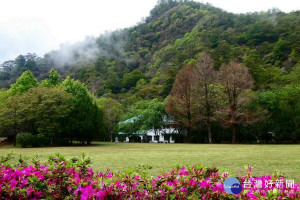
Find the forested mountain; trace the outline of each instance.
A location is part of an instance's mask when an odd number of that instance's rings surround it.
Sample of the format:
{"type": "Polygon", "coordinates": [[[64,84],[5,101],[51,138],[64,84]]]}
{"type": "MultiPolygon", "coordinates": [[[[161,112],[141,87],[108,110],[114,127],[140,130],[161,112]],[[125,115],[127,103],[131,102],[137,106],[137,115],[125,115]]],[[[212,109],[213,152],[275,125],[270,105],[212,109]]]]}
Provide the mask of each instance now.
{"type": "MultiPolygon", "coordinates": [[[[51,68],[55,69],[64,77],[69,76],[84,83],[92,94],[98,97],[111,97],[123,105],[126,111],[131,104],[143,100],[158,99],[162,101],[170,94],[177,72],[185,66],[195,64],[203,52],[210,54],[213,60],[215,70],[219,70],[222,65],[235,61],[247,67],[254,80],[253,92],[259,92],[262,97],[267,98],[265,108],[269,110],[279,105],[271,105],[272,97],[284,93],[283,88],[300,82],[300,11],[285,13],[275,9],[258,13],[236,14],[230,13],[210,5],[187,0],[161,0],[151,11],[149,16],[135,26],[101,35],[97,38],[89,37],[82,42],[70,45],[64,45],[58,50],[47,53],[44,57],[40,58],[33,54],[21,55],[14,60],[3,63],[0,75],[0,88],[8,88],[25,70],[31,70],[37,79],[41,80],[48,76],[51,68]]],[[[285,126],[285,131],[289,131],[289,123],[293,124],[293,132],[298,131],[292,118],[285,126]]],[[[283,120],[278,115],[278,121],[283,120]]]]}
{"type": "Polygon", "coordinates": [[[136,80],[127,83],[126,79],[133,70],[137,69],[143,72],[144,80],[143,84],[151,86],[152,92],[156,91],[157,95],[165,97],[169,92],[173,82],[174,76],[183,65],[197,58],[202,51],[210,52],[218,68],[222,63],[228,63],[230,59],[246,64],[255,79],[255,85],[259,88],[269,88],[282,81],[281,76],[287,74],[293,69],[300,57],[300,11],[289,13],[284,13],[278,10],[271,10],[267,12],[243,14],[232,14],[206,4],[190,1],[160,1],[151,11],[150,15],[136,26],[122,30],[115,31],[97,38],[88,38],[83,42],[71,45],[66,45],[57,51],[50,52],[40,59],[31,54],[17,57],[15,61],[8,61],[3,64],[4,70],[0,75],[1,87],[9,87],[23,71],[30,70],[41,79],[46,76],[52,66],[65,76],[69,75],[83,82],[88,86],[89,90],[98,96],[108,93],[118,94],[127,92],[131,89],[133,94],[139,91],[134,91],[136,80]]]}

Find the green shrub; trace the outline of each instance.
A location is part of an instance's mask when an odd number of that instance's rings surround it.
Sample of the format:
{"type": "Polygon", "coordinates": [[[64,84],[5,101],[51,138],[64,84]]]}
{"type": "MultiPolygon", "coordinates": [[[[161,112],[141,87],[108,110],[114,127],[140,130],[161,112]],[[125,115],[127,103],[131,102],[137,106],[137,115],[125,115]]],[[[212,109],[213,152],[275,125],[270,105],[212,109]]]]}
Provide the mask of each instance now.
{"type": "Polygon", "coordinates": [[[34,135],[33,137],[32,133],[26,132],[21,132],[23,133],[19,133],[16,138],[17,142],[17,144],[24,148],[30,146],[32,146],[32,143],[34,139],[34,135]]]}
{"type": "Polygon", "coordinates": [[[37,141],[40,147],[41,146],[49,146],[51,144],[51,140],[48,136],[47,138],[44,134],[38,134],[37,137],[37,141]]]}
{"type": "Polygon", "coordinates": [[[50,144],[50,139],[42,134],[34,135],[32,133],[24,132],[17,135],[17,144],[24,148],[27,147],[38,147],[48,145],[50,144]]]}
{"type": "Polygon", "coordinates": [[[41,147],[39,146],[44,145],[40,143],[39,135],[32,135],[31,138],[30,146],[35,147],[41,147]]]}

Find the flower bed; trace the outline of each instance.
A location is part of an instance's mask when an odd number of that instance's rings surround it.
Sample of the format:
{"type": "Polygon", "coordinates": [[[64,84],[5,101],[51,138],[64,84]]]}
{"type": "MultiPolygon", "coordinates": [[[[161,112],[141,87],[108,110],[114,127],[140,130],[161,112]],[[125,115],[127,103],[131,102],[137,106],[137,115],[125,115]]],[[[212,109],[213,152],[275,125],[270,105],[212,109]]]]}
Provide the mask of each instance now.
{"type": "Polygon", "coordinates": [[[27,165],[23,161],[16,166],[12,166],[2,161],[0,169],[0,199],[235,199],[238,197],[240,199],[300,199],[299,183],[292,184],[279,175],[269,175],[261,177],[251,177],[251,168],[246,176],[238,177],[243,189],[240,194],[229,194],[224,190],[223,183],[228,177],[228,173],[219,173],[218,168],[206,168],[200,165],[191,167],[178,167],[167,173],[164,173],[154,178],[149,177],[146,173],[141,170],[128,170],[125,172],[118,172],[114,173],[109,170],[105,172],[95,173],[92,169],[88,167],[90,160],[84,157],[79,161],[75,159],[67,161],[63,156],[59,155],[50,159],[46,164],[34,159],[34,165],[27,165]]]}

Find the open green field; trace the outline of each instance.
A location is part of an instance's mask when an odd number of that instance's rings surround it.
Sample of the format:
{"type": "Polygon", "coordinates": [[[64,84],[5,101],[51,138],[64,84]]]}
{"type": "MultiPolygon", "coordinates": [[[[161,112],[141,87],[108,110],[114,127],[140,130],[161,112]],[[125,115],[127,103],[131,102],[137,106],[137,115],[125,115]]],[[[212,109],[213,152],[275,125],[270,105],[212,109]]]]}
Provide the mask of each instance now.
{"type": "Polygon", "coordinates": [[[41,160],[46,160],[48,156],[53,155],[58,152],[64,155],[68,158],[81,155],[81,152],[85,152],[92,157],[92,167],[97,171],[109,168],[114,171],[137,167],[140,164],[148,164],[153,167],[150,171],[150,175],[156,175],[164,169],[169,170],[171,166],[179,164],[184,165],[189,165],[202,164],[209,167],[214,166],[222,169],[226,169],[231,172],[230,176],[238,176],[245,175],[247,171],[244,166],[248,164],[253,167],[252,171],[252,175],[257,176],[273,173],[277,170],[289,179],[293,179],[298,182],[300,181],[300,145],[252,145],[208,144],[158,144],[136,143],[99,143],[88,146],[58,147],[36,148],[15,148],[6,145],[0,147],[0,155],[6,154],[12,151],[17,154],[22,154],[28,156],[40,155],[41,160]]]}

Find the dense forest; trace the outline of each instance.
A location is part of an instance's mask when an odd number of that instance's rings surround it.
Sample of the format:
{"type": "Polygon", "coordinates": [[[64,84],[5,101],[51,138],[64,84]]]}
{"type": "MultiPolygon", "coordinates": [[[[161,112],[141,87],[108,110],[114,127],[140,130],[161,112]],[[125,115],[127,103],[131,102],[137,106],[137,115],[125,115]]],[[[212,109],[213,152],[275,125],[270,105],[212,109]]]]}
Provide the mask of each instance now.
{"type": "MultiPolygon", "coordinates": [[[[128,134],[141,130],[162,128],[165,116],[174,119],[174,126],[186,133],[186,137],[175,136],[177,141],[200,142],[281,142],[297,142],[300,138],[300,11],[285,13],[275,9],[259,13],[233,14],[207,4],[186,0],[160,0],[147,17],[135,26],[94,37],[87,37],[84,41],[69,45],[62,45],[60,49],[39,57],[34,54],[20,55],[14,60],[3,62],[0,74],[0,105],[2,117],[6,117],[13,112],[13,104],[17,99],[24,104],[36,95],[47,95],[54,100],[55,94],[62,98],[62,102],[69,101],[74,103],[52,102],[63,108],[56,107],[51,115],[57,115],[55,122],[69,119],[78,122],[86,117],[78,116],[75,108],[84,110],[80,105],[76,92],[66,89],[67,80],[82,87],[86,97],[79,97],[89,102],[90,106],[83,114],[96,105],[95,111],[100,121],[93,131],[93,122],[87,128],[88,132],[101,132],[100,139],[111,140],[119,130],[128,134]],[[33,83],[24,90],[15,85],[27,85],[19,77],[28,70],[32,72],[33,83]],[[61,74],[57,84],[50,85],[49,71],[55,74],[61,74]],[[132,125],[120,125],[118,122],[138,116],[132,125]],[[57,112],[57,108],[66,112],[57,112]],[[62,107],[67,105],[68,109],[62,107]],[[65,116],[76,116],[71,118],[65,116]]],[[[44,128],[33,128],[29,126],[31,118],[25,125],[20,122],[21,130],[37,135],[44,132],[50,135],[62,134],[66,138],[72,137],[87,142],[91,139],[81,139],[86,130],[80,130],[66,122],[55,128],[55,123],[47,122],[44,128]]],[[[2,121],[0,127],[2,134],[16,131],[16,123],[2,121]]],[[[35,119],[36,124],[42,123],[35,119]]]]}

